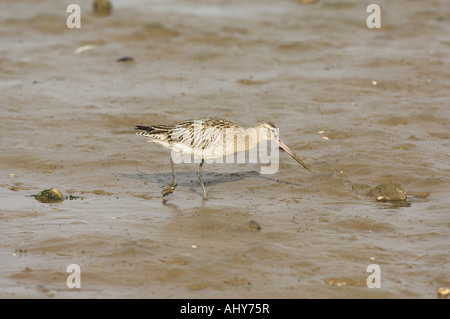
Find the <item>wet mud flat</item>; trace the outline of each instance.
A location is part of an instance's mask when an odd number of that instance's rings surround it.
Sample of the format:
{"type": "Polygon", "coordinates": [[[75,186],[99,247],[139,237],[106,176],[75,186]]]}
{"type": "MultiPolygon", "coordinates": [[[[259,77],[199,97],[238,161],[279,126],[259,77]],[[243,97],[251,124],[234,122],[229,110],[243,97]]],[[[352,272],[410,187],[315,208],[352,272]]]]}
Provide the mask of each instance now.
{"type": "Polygon", "coordinates": [[[152,2],[115,2],[110,16],[93,15],[90,1],[79,1],[82,11],[82,29],[76,30],[65,27],[67,2],[56,5],[51,1],[17,1],[0,5],[1,36],[0,41],[1,136],[0,177],[0,297],[10,298],[436,298],[438,289],[449,285],[449,251],[450,111],[448,106],[450,49],[449,8],[444,1],[402,3],[378,2],[382,10],[382,29],[367,29],[365,7],[356,1],[319,1],[306,5],[300,1],[152,2]],[[172,180],[168,152],[134,134],[134,124],[169,123],[200,116],[218,116],[232,119],[250,127],[260,120],[270,120],[280,128],[281,139],[318,173],[308,173],[285,153],[281,153],[278,173],[261,176],[259,164],[205,164],[203,176],[209,199],[203,202],[194,164],[177,165],[179,185],[164,203],[160,192],[172,180]],[[46,204],[29,196],[56,187],[66,200],[46,204]],[[81,289],[69,289],[66,284],[69,264],[79,264],[81,271],[81,289]],[[381,269],[381,288],[367,288],[368,266],[375,264],[381,269]],[[392,200],[380,185],[405,191],[407,200],[392,200]]]}

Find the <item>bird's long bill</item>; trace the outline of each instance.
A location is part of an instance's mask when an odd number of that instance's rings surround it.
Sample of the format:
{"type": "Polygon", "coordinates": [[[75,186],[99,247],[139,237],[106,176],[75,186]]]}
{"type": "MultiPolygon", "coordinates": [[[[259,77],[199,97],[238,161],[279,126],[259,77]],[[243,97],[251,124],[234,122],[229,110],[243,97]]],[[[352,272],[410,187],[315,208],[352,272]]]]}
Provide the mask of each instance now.
{"type": "Polygon", "coordinates": [[[286,144],[283,143],[281,139],[279,139],[278,142],[279,146],[285,151],[300,164],[307,170],[313,173],[307,165],[291,150],[289,148],[286,144]]]}

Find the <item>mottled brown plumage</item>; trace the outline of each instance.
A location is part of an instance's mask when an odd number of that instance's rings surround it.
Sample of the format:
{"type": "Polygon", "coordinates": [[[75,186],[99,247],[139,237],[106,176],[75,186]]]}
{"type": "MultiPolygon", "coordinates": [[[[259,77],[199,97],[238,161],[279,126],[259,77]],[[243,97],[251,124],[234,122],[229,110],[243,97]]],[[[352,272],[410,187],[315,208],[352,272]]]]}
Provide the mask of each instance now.
{"type": "Polygon", "coordinates": [[[208,117],[194,119],[179,122],[172,125],[136,125],[135,128],[142,131],[135,134],[148,137],[149,141],[157,143],[172,151],[171,158],[170,158],[173,176],[173,181],[163,191],[163,195],[165,196],[173,192],[177,186],[176,175],[172,156],[183,156],[188,155],[200,160],[200,164],[198,172],[198,176],[203,192],[203,199],[207,197],[201,174],[204,160],[222,158],[229,155],[248,150],[253,148],[263,141],[274,141],[306,169],[310,171],[309,167],[288,148],[278,137],[278,130],[274,124],[270,122],[261,122],[254,128],[245,129],[237,123],[227,119],[208,117]]]}

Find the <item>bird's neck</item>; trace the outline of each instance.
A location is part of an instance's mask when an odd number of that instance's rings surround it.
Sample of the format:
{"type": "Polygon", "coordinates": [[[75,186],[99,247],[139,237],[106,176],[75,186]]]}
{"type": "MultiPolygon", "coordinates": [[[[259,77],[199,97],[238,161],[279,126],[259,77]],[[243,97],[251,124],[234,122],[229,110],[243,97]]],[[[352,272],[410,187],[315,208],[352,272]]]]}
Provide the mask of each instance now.
{"type": "Polygon", "coordinates": [[[246,131],[245,146],[245,150],[247,150],[251,149],[255,147],[261,142],[265,139],[263,139],[264,134],[260,134],[258,128],[252,128],[254,127],[244,130],[246,131]]]}
{"type": "Polygon", "coordinates": [[[247,151],[255,147],[264,140],[266,140],[262,138],[266,135],[265,134],[261,134],[257,128],[250,128],[246,129],[240,129],[227,131],[225,135],[226,136],[225,141],[227,150],[228,149],[234,153],[245,151],[247,151]]]}

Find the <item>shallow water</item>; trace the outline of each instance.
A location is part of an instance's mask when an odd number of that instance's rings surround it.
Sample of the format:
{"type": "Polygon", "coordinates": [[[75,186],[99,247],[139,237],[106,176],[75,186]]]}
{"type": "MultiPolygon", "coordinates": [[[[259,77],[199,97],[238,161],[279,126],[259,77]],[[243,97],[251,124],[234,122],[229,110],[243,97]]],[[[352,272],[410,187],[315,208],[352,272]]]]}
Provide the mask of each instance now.
{"type": "Polygon", "coordinates": [[[449,112],[450,13],[445,1],[422,2],[378,2],[382,10],[382,29],[373,30],[366,28],[366,6],[356,1],[319,1],[308,6],[295,1],[227,1],[221,2],[177,1],[117,2],[111,16],[101,17],[91,14],[90,1],[78,1],[82,9],[82,29],[66,29],[66,4],[55,6],[53,1],[17,1],[0,4],[1,33],[0,42],[1,137],[0,178],[0,296],[4,298],[91,298],[436,298],[438,287],[449,286],[450,146],[449,112]],[[179,187],[163,203],[160,191],[172,180],[168,152],[134,134],[134,124],[169,123],[200,116],[218,116],[232,119],[251,127],[263,118],[275,122],[285,143],[318,173],[317,177],[302,168],[285,153],[280,153],[280,170],[274,175],[259,175],[259,164],[205,164],[203,175],[210,200],[202,201],[194,163],[177,165],[179,187]],[[379,203],[365,195],[369,188],[387,182],[400,182],[409,196],[409,205],[379,203]],[[82,199],[53,204],[40,203],[29,195],[53,187],[82,199]],[[67,265],[78,264],[81,270],[81,289],[67,289],[67,265]],[[381,288],[367,288],[367,268],[372,263],[381,268],[381,288]],[[253,219],[262,227],[257,232],[248,225],[253,219]],[[126,55],[136,59],[131,62],[115,62],[126,55]],[[76,49],[88,45],[86,51],[76,54],[76,49]]]}

